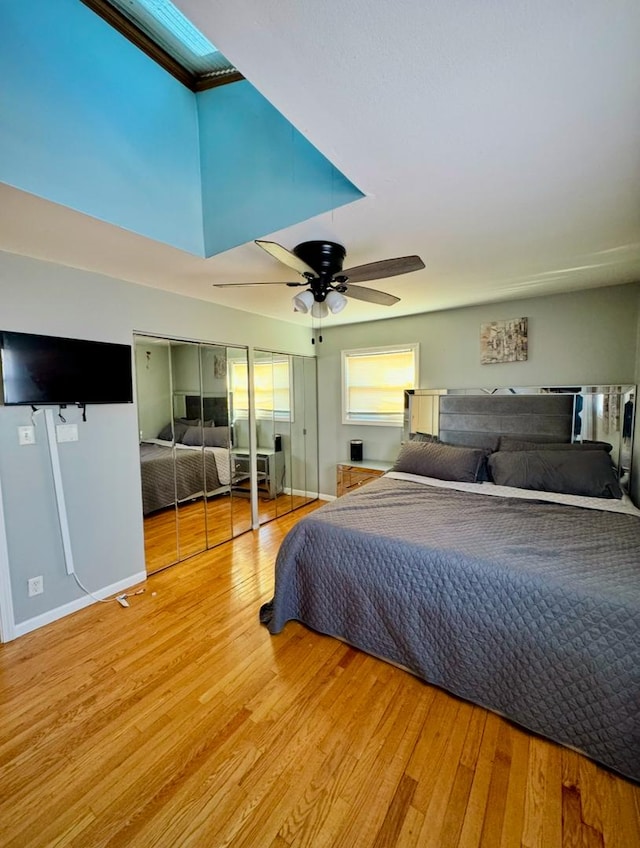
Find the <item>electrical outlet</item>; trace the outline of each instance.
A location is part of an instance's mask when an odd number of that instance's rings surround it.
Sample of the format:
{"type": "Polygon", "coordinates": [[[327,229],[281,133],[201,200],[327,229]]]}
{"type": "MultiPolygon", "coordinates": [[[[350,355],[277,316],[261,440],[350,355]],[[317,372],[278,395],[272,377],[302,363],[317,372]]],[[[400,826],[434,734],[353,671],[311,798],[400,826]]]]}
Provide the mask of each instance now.
{"type": "Polygon", "coordinates": [[[76,424],[62,424],[56,426],[57,440],[59,443],[66,442],[74,442],[78,441],[78,428],[76,424]]]}
{"type": "Polygon", "coordinates": [[[36,576],[28,579],[28,596],[33,597],[43,593],[44,589],[43,582],[43,576],[36,576]]]}
{"type": "Polygon", "coordinates": [[[35,426],[19,426],[18,429],[18,437],[20,445],[28,445],[35,444],[36,440],[35,435],[35,426]]]}

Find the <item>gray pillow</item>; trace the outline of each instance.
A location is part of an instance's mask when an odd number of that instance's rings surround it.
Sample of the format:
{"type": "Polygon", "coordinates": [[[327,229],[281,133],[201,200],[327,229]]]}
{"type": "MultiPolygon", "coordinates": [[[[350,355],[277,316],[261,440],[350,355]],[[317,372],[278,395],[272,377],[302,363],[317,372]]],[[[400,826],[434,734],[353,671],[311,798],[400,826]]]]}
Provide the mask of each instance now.
{"type": "Polygon", "coordinates": [[[495,484],[533,490],[614,499],[623,497],[609,456],[605,450],[544,450],[502,451],[492,454],[487,461],[495,484]]]}
{"type": "Polygon", "coordinates": [[[180,439],[175,441],[180,441],[181,444],[188,446],[203,446],[203,428],[200,426],[192,426],[188,427],[180,439]]]}
{"type": "Polygon", "coordinates": [[[526,440],[508,436],[501,436],[498,450],[505,451],[551,450],[606,450],[609,454],[612,450],[612,445],[605,442],[595,441],[591,441],[568,443],[541,443],[531,440],[526,440]]]}
{"type": "Polygon", "coordinates": [[[494,434],[480,433],[473,431],[468,432],[460,431],[455,433],[448,433],[442,443],[458,447],[475,448],[483,450],[484,458],[477,474],[476,481],[479,482],[491,481],[491,478],[486,461],[487,456],[494,451],[498,450],[499,436],[494,434]]]}
{"type": "Polygon", "coordinates": [[[205,446],[214,447],[229,447],[229,426],[212,426],[210,427],[205,427],[202,432],[205,446]]]}
{"type": "Polygon", "coordinates": [[[485,457],[485,452],[481,449],[449,446],[441,443],[436,443],[409,441],[403,445],[392,469],[394,471],[409,473],[445,480],[461,482],[476,482],[485,457]]]}
{"type": "Polygon", "coordinates": [[[167,441],[173,441],[180,442],[182,438],[187,430],[189,425],[182,423],[181,419],[176,419],[173,425],[173,429],[171,422],[164,426],[158,434],[158,438],[167,441]]]}

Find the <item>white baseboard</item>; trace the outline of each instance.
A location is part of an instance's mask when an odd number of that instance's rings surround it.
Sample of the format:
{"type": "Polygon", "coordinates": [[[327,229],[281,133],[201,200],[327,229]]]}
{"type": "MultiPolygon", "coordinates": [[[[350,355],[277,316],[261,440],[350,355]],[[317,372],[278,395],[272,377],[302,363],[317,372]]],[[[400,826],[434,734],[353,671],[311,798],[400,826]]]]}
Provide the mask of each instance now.
{"type": "MultiPolygon", "coordinates": [[[[298,496],[303,497],[307,497],[309,493],[303,490],[284,488],[283,491],[284,494],[298,496]]],[[[336,495],[331,495],[320,493],[319,492],[318,497],[319,500],[325,500],[330,501],[336,499],[336,495]]]]}
{"type": "MultiPolygon", "coordinates": [[[[88,606],[98,602],[90,596],[84,596],[78,599],[46,612],[20,623],[16,623],[14,629],[15,636],[19,637],[88,606]]],[[[98,598],[105,598],[119,593],[134,585],[144,582],[147,578],[146,572],[139,572],[109,586],[93,591],[94,595],[98,598]]]]}

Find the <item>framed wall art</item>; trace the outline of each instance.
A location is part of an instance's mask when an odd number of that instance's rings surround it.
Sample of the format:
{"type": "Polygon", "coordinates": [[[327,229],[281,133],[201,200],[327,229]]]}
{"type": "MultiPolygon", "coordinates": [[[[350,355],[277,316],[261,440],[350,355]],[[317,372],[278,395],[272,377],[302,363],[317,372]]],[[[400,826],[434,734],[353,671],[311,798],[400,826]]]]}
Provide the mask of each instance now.
{"type": "Polygon", "coordinates": [[[481,364],[490,364],[526,361],[528,357],[528,321],[526,317],[490,322],[481,324],[480,342],[481,354],[481,364]]]}

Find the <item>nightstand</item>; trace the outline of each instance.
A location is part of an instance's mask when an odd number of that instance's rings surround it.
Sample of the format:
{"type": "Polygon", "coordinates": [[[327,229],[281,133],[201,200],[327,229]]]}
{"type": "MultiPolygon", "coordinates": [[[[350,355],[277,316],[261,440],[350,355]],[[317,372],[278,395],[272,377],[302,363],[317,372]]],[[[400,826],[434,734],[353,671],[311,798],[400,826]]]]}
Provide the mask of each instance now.
{"type": "Polygon", "coordinates": [[[337,496],[339,497],[381,476],[392,468],[393,463],[366,459],[360,462],[340,462],[337,466],[337,496]]]}
{"type": "MultiPolygon", "coordinates": [[[[284,479],[284,457],[283,452],[267,448],[258,448],[256,453],[258,494],[273,499],[283,491],[284,479]]],[[[240,449],[231,450],[233,468],[232,485],[234,493],[249,493],[250,468],[250,455],[248,451],[240,449]]]]}

